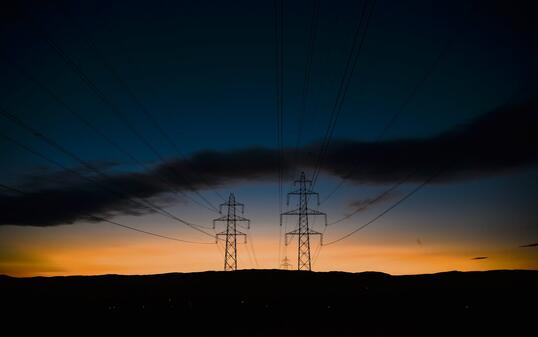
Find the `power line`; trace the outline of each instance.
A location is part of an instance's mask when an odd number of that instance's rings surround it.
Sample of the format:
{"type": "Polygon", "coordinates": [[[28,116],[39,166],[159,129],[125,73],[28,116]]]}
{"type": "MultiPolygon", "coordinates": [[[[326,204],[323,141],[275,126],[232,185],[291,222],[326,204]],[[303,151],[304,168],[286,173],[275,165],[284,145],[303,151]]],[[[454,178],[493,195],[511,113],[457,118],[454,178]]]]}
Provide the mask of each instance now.
{"type": "MultiPolygon", "coordinates": [[[[421,78],[416,83],[407,96],[385,124],[377,137],[376,141],[379,141],[393,125],[397,119],[403,112],[411,100],[418,92],[422,86],[429,78],[451,46],[453,42],[448,41],[438,54],[434,60],[426,70],[421,78]]],[[[335,187],[319,204],[322,204],[332,197],[353,174],[357,166],[354,165],[335,187]]],[[[395,189],[392,186],[390,190],[395,189]]]]}
{"type": "MultiPolygon", "coordinates": [[[[77,119],[88,128],[95,133],[106,142],[110,144],[114,148],[126,156],[136,164],[145,169],[148,170],[147,164],[137,158],[129,151],[120,145],[94,125],[87,119],[68,104],[57,94],[46,85],[33,75],[6,55],[2,54],[3,58],[16,69],[25,77],[30,81],[38,86],[42,90],[48,94],[55,101],[67,112],[77,119]]],[[[158,179],[170,185],[173,192],[188,197],[184,193],[173,186],[174,184],[168,181],[163,177],[159,175],[158,179]]],[[[187,198],[190,200],[201,207],[202,207],[214,212],[215,210],[212,209],[192,198],[187,198]]]]}
{"type": "MultiPolygon", "coordinates": [[[[352,46],[349,52],[341,81],[337,93],[336,100],[330,115],[329,122],[318,156],[312,179],[310,183],[312,188],[316,183],[322,164],[330,143],[344,100],[361,52],[367,34],[370,21],[375,6],[376,0],[369,6],[368,0],[364,0],[359,23],[353,36],[352,46]],[[362,28],[365,21],[364,30],[362,28]]],[[[298,232],[296,231],[299,238],[299,243],[298,268],[311,270],[309,234],[301,233],[305,231],[309,233],[307,218],[305,229],[301,232],[301,216],[300,216],[298,232]],[[308,248],[303,247],[308,246],[308,248]]],[[[305,101],[309,83],[311,67],[311,55],[309,55],[307,61],[305,76],[305,83],[303,89],[303,109],[305,109],[305,101]]],[[[310,51],[313,52],[315,37],[315,26],[317,23],[317,17],[318,5],[316,2],[314,10],[311,31],[310,51]]],[[[309,196],[308,193],[305,197],[305,204],[308,202],[309,196]]],[[[280,261],[280,239],[279,241],[279,263],[280,261]]],[[[299,146],[300,138],[299,134],[297,146],[299,146]]],[[[313,231],[312,234],[322,234],[313,231]]],[[[282,220],[280,225],[282,226],[282,220]]],[[[294,234],[294,232],[288,234],[294,234]]]]}
{"type": "Polygon", "coordinates": [[[248,244],[249,243],[245,243],[245,247],[248,257],[248,259],[252,269],[256,268],[255,267],[254,261],[252,257],[251,251],[248,244]]]}
{"type": "MultiPolygon", "coordinates": [[[[312,265],[315,266],[322,249],[323,245],[321,242],[317,247],[316,251],[314,252],[314,256],[312,261],[312,265]]],[[[322,232],[322,236],[324,235],[327,227],[324,227],[324,228],[322,232]]]]}
{"type": "MultiPolygon", "coordinates": [[[[29,21],[36,32],[41,35],[47,43],[61,58],[77,75],[82,81],[103,103],[109,107],[111,111],[126,128],[160,160],[164,162],[165,158],[160,153],[134,126],[123,113],[98,87],[85,73],[75,61],[65,53],[65,51],[48,35],[39,27],[29,13],[27,16],[29,21]]],[[[176,170],[170,167],[170,173],[183,180],[185,184],[189,186],[189,184],[182,175],[178,174],[176,170]]],[[[211,208],[216,212],[216,207],[206,200],[211,208]]],[[[198,194],[200,193],[190,186],[189,189],[198,194]]],[[[192,200],[188,195],[184,196],[192,200]]]]}
{"type": "MultiPolygon", "coordinates": [[[[378,137],[379,141],[383,136],[394,123],[398,116],[403,112],[410,101],[416,94],[419,90],[421,86],[425,83],[440,61],[446,53],[451,45],[451,41],[448,41],[435,59],[412,89],[409,94],[385,125],[378,137]]],[[[384,191],[376,197],[370,200],[366,205],[359,207],[352,212],[328,224],[329,225],[333,225],[345,221],[366,208],[380,200],[409,180],[417,170],[414,170],[401,180],[397,182],[386,190],[384,191]]],[[[321,201],[321,205],[331,197],[342,187],[345,182],[353,173],[357,166],[353,166],[347,175],[343,177],[337,186],[329,193],[325,199],[321,201]]]]}
{"type": "MultiPolygon", "coordinates": [[[[98,175],[106,179],[110,179],[110,177],[88,163],[56,142],[29,125],[25,123],[20,119],[14,115],[8,112],[4,109],[0,109],[0,115],[22,128],[26,130],[33,135],[46,143],[50,146],[55,148],[67,156],[78,162],[85,167],[94,172],[98,175]]],[[[127,195],[126,193],[111,189],[107,186],[102,186],[108,191],[125,198],[139,207],[147,208],[166,216],[167,216],[200,232],[213,238],[213,235],[201,229],[196,225],[180,218],[146,200],[142,203],[138,202],[127,195]]],[[[77,172],[77,174],[90,182],[100,184],[96,181],[77,172]]],[[[76,171],[69,169],[62,165],[59,166],[71,172],[76,172],[76,171]]],[[[42,159],[47,157],[41,154],[42,159]]],[[[53,160],[49,160],[49,162],[56,162],[53,160]]]]}
{"type": "MultiPolygon", "coordinates": [[[[278,168],[278,204],[279,214],[282,213],[283,174],[283,158],[284,154],[283,147],[283,107],[284,63],[284,0],[274,0],[274,16],[275,50],[275,69],[276,99],[277,137],[277,145],[279,153],[278,168]]],[[[280,226],[279,231],[278,263],[280,263],[280,255],[282,240],[282,226],[280,226]]]]}
{"type": "MultiPolygon", "coordinates": [[[[378,220],[386,214],[409,198],[420,190],[434,179],[450,168],[454,164],[452,164],[435,172],[403,197],[390,206],[381,213],[371,220],[347,234],[335,240],[331,241],[323,245],[330,245],[345,239],[346,238],[363,229],[378,220]]],[[[521,85],[513,91],[510,94],[505,101],[504,105],[508,104],[522,92],[526,89],[526,86],[521,85]]],[[[397,187],[396,185],[402,184],[409,180],[419,169],[417,167],[413,172],[409,173],[409,175],[390,189],[383,194],[389,193],[392,189],[397,187]]],[[[343,221],[343,219],[341,219],[331,223],[334,224],[338,222],[343,221]]],[[[375,199],[378,199],[382,196],[380,196],[375,199]]]]}
{"type": "MultiPolygon", "coordinates": [[[[323,229],[321,233],[321,237],[322,239],[317,247],[315,254],[314,252],[314,257],[312,261],[313,268],[315,266],[319,256],[323,247],[323,238],[327,230],[329,224],[327,224],[327,225],[323,227],[323,229]]],[[[315,226],[316,217],[314,217],[314,221],[313,223],[315,226]]]]}
{"type": "Polygon", "coordinates": [[[254,262],[256,267],[259,267],[259,265],[256,252],[254,248],[253,235],[252,230],[249,230],[248,233],[249,238],[250,236],[250,240],[246,243],[251,245],[250,246],[250,247],[252,251],[253,259],[254,257],[254,262]]]}
{"type": "Polygon", "coordinates": [[[378,220],[409,198],[420,190],[430,182],[442,172],[441,170],[437,171],[437,172],[430,176],[420,184],[411,191],[405,195],[396,202],[372,219],[354,230],[336,239],[323,244],[325,246],[331,245],[338,242],[343,240],[351,236],[357,232],[365,228],[378,220]]]}
{"type": "Polygon", "coordinates": [[[445,45],[438,54],[434,60],[429,66],[426,70],[423,75],[411,90],[408,96],[404,100],[399,107],[391,117],[385,125],[378,138],[379,139],[384,136],[387,131],[391,128],[394,123],[405,109],[409,103],[411,101],[421,88],[423,84],[427,81],[442,59],[446,54],[452,45],[452,41],[447,41],[445,45]]]}
{"type": "MultiPolygon", "coordinates": [[[[219,252],[223,259],[224,259],[225,256],[223,251],[219,244],[219,243],[218,239],[216,242],[216,246],[219,252]]],[[[222,242],[221,240],[220,242],[222,242]]]]}
{"type": "Polygon", "coordinates": [[[370,11],[368,13],[368,0],[365,0],[358,25],[353,38],[352,47],[349,53],[344,71],[337,94],[336,100],[332,110],[329,122],[319,154],[315,170],[312,179],[312,184],[315,185],[322,165],[323,160],[328,148],[345,98],[356,66],[362,49],[363,43],[367,34],[371,16],[373,12],[375,4],[375,0],[374,1],[370,11]],[[365,29],[359,41],[359,38],[365,17],[366,19],[365,29]],[[358,52],[354,52],[356,48],[358,52]]]}
{"type": "Polygon", "coordinates": [[[341,112],[342,106],[344,101],[355,69],[358,62],[365,39],[367,35],[371,17],[375,7],[376,0],[373,0],[372,4],[370,7],[368,0],[364,0],[363,6],[359,23],[353,37],[352,47],[349,52],[344,71],[337,93],[336,101],[331,112],[328,126],[325,133],[325,136],[318,154],[316,165],[312,178],[312,187],[316,184],[323,161],[331,141],[338,118],[341,112]],[[363,27],[364,22],[364,30],[360,29],[363,27]]]}
{"type": "MultiPolygon", "coordinates": [[[[102,217],[91,215],[86,215],[88,219],[93,219],[111,224],[126,229],[149,235],[156,237],[165,239],[184,243],[197,244],[214,244],[214,242],[205,242],[193,241],[181,239],[143,230],[116,222],[102,217]]],[[[0,188],[1,187],[7,190],[12,191],[24,195],[31,195],[31,193],[25,192],[21,190],[2,184],[0,184],[0,188]]]]}
{"type": "MultiPolygon", "coordinates": [[[[142,203],[133,199],[126,194],[110,188],[96,180],[84,175],[77,171],[69,168],[33,149],[4,134],[0,134],[5,139],[13,143],[23,149],[33,154],[62,169],[80,177],[82,179],[99,186],[104,190],[113,193],[122,197],[126,197],[130,202],[139,207],[150,209],[162,215],[166,216],[182,223],[206,235],[213,237],[214,236],[200,229],[202,226],[191,223],[179,218],[146,200],[142,203]]],[[[80,159],[55,142],[38,132],[34,129],[18,120],[20,123],[15,123],[25,129],[35,136],[41,139],[51,146],[74,159],[87,168],[95,172],[99,175],[105,178],[109,178],[109,177],[95,168],[80,159]]],[[[0,114],[13,122],[17,121],[10,118],[10,114],[6,115],[6,110],[0,110],[0,114]]]]}
{"type": "Polygon", "coordinates": [[[317,35],[319,16],[319,12],[320,0],[313,0],[312,16],[310,28],[309,39],[307,54],[305,65],[305,70],[301,103],[301,108],[299,111],[299,116],[297,133],[296,150],[297,151],[301,143],[302,133],[303,129],[304,117],[306,113],[307,101],[308,94],[310,86],[310,81],[312,69],[313,57],[315,50],[315,43],[317,35]]]}
{"type": "MultiPolygon", "coordinates": [[[[150,112],[146,106],[136,94],[129,84],[120,75],[116,69],[101,52],[90,35],[79,23],[75,18],[75,17],[66,6],[60,6],[60,8],[65,10],[64,14],[82,34],[85,38],[87,43],[97,56],[100,58],[103,65],[116,80],[125,90],[130,98],[141,111],[163,138],[189,166],[191,169],[191,173],[196,174],[191,162],[182,152],[178,145],[164,129],[157,119],[154,114],[150,112]]],[[[195,192],[198,196],[208,204],[213,205],[200,193],[196,191],[195,192]]],[[[207,180],[205,180],[203,176],[199,175],[198,176],[207,187],[211,187],[207,180]]],[[[212,190],[221,200],[225,201],[224,198],[217,190],[212,190]]]]}
{"type": "Polygon", "coordinates": [[[396,189],[408,181],[414,174],[418,170],[414,170],[405,177],[397,182],[389,188],[381,193],[376,197],[370,200],[364,205],[355,209],[354,211],[334,221],[329,223],[328,225],[334,225],[344,221],[352,217],[356,214],[372,205],[381,200],[387,196],[396,189]]]}
{"type": "MultiPolygon", "coordinates": [[[[339,219],[328,224],[329,225],[333,225],[341,222],[351,217],[359,212],[365,208],[380,200],[390,193],[398,187],[410,180],[413,175],[419,171],[419,168],[416,168],[401,180],[397,182],[392,186],[388,189],[383,192],[375,198],[369,201],[365,206],[357,208],[355,211],[339,219]]],[[[524,85],[519,85],[515,90],[511,92],[505,100],[504,104],[508,104],[520,94],[525,91],[528,87],[524,85]]]]}
{"type": "MultiPolygon", "coordinates": [[[[303,130],[304,118],[306,114],[307,106],[307,99],[310,87],[313,58],[315,50],[315,45],[317,34],[319,18],[319,12],[320,0],[312,0],[312,16],[310,26],[309,40],[306,59],[303,85],[303,89],[301,97],[301,106],[299,110],[299,114],[297,130],[297,138],[295,146],[295,152],[298,154],[301,141],[303,130]]],[[[295,176],[299,176],[299,168],[297,168],[295,172],[295,176]]],[[[279,210],[282,214],[282,209],[279,210]]],[[[279,264],[280,262],[280,256],[279,258],[279,264]]]]}

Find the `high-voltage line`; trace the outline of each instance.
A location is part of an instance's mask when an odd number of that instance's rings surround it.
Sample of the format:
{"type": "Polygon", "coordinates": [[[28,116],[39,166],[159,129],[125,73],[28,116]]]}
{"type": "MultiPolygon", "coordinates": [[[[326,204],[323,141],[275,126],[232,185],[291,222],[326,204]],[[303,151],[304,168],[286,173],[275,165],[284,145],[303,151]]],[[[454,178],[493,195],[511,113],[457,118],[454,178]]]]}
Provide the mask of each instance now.
{"type": "MultiPolygon", "coordinates": [[[[185,155],[182,152],[176,141],[165,130],[159,122],[154,114],[150,111],[123,77],[121,77],[116,68],[110,63],[108,58],[104,56],[90,35],[75,18],[75,17],[68,8],[68,6],[60,6],[60,9],[64,11],[65,17],[71,21],[85,39],[88,45],[94,52],[101,61],[103,65],[108,71],[125,90],[133,103],[139,108],[154,127],[161,135],[164,140],[170,145],[184,162],[189,166],[191,173],[196,175],[209,189],[212,185],[201,175],[197,175],[196,171],[192,164],[191,160],[185,155]]],[[[201,194],[194,190],[201,199],[212,207],[211,211],[214,210],[214,206],[201,194]]],[[[225,202],[225,200],[217,190],[212,190],[218,198],[225,202]]]]}
{"type": "MultiPolygon", "coordinates": [[[[32,27],[62,59],[100,101],[110,108],[110,110],[126,128],[160,160],[164,163],[165,159],[162,155],[144,135],[140,133],[114,102],[108,98],[104,92],[99,88],[95,82],[91,80],[78,64],[71,57],[42,29],[31,15],[27,12],[27,18],[32,27]]],[[[217,212],[216,208],[195,189],[185,176],[176,171],[173,167],[169,167],[170,173],[175,177],[181,180],[197,195],[201,196],[202,200],[208,204],[207,209],[217,212]]],[[[186,193],[180,192],[186,199],[193,200],[186,193]]]]}
{"type": "MultiPolygon", "coordinates": [[[[174,241],[185,243],[196,244],[215,244],[212,242],[206,242],[186,240],[178,238],[168,236],[140,229],[117,222],[106,218],[93,215],[86,214],[85,216],[89,219],[104,222],[120,227],[141,233],[149,235],[156,237],[174,241]]],[[[22,195],[31,196],[32,193],[23,191],[13,187],[11,187],[0,183],[0,187],[6,190],[17,193],[22,195]]]]}
{"type": "MultiPolygon", "coordinates": [[[[104,179],[110,179],[110,176],[106,174],[94,166],[85,161],[77,155],[50,138],[12,114],[0,107],[0,115],[17,125],[21,128],[26,130],[31,134],[67,156],[78,162],[86,168],[95,173],[100,177],[104,179]]],[[[105,184],[99,181],[86,176],[75,170],[72,170],[62,165],[55,164],[68,171],[73,172],[81,177],[81,178],[94,183],[103,189],[121,197],[124,198],[136,206],[149,209],[175,220],[188,226],[195,230],[213,238],[213,235],[200,228],[196,225],[180,218],[158,206],[148,200],[144,200],[141,202],[134,199],[123,191],[112,188],[105,184]]],[[[42,154],[41,157],[48,158],[42,154]]],[[[4,138],[8,139],[10,138],[4,136],[4,138]]],[[[49,162],[55,162],[49,159],[49,162]]]]}

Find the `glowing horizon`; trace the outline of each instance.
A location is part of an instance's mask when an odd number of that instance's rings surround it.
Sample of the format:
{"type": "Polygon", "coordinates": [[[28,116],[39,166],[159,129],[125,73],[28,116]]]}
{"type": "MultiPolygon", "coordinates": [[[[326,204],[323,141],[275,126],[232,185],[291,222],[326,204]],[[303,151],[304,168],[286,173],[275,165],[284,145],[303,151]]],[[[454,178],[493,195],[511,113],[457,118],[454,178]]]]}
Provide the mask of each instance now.
{"type": "MultiPolygon", "coordinates": [[[[93,275],[104,274],[154,274],[174,272],[197,272],[223,269],[222,244],[219,249],[213,245],[191,245],[155,239],[147,238],[136,233],[122,233],[121,238],[110,234],[120,229],[101,227],[80,238],[76,229],[71,227],[72,233],[58,240],[52,240],[54,233],[39,242],[27,240],[11,247],[10,255],[6,255],[4,250],[0,260],[0,274],[20,277],[37,276],[93,275]]],[[[462,271],[479,271],[497,269],[538,269],[538,255],[535,249],[527,249],[515,247],[504,249],[493,243],[482,243],[479,248],[475,243],[464,243],[458,246],[439,242],[420,242],[405,240],[398,242],[381,241],[370,238],[363,238],[340,245],[323,247],[313,266],[313,271],[339,271],[352,272],[375,271],[396,275],[407,274],[423,274],[457,270],[462,271]],[[473,260],[477,255],[485,255],[487,259],[473,260]]],[[[255,235],[255,251],[258,267],[254,262],[254,257],[244,244],[238,244],[238,269],[277,269],[277,242],[270,233],[263,236],[255,235]]],[[[292,243],[287,248],[287,254],[293,269],[296,264],[296,246],[292,243]]],[[[318,250],[318,241],[312,240],[312,259],[318,250]]],[[[42,229],[34,228],[37,232],[42,229]]]]}

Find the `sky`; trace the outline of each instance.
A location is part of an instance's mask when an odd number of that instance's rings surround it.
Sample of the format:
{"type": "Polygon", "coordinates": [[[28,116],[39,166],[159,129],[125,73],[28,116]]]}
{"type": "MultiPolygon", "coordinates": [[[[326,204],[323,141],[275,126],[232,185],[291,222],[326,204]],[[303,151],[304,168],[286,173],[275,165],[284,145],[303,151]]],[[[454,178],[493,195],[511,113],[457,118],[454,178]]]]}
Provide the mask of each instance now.
{"type": "MultiPolygon", "coordinates": [[[[214,232],[212,220],[221,216],[215,209],[232,193],[245,207],[243,216],[251,220],[247,243],[238,245],[238,268],[279,268],[284,256],[297,265],[297,242],[285,246],[283,233],[297,228],[297,217],[287,217],[280,227],[279,174],[281,167],[283,201],[301,172],[314,179],[312,189],[320,194],[321,205],[309,199],[311,207],[327,214],[329,226],[311,216],[310,228],[323,233],[323,246],[312,236],[313,271],[379,271],[395,274],[418,274],[453,270],[538,269],[538,95],[538,50],[534,40],[538,31],[529,3],[496,1],[283,1],[210,1],[56,1],[44,2],[25,0],[3,4],[1,25],[0,98],[0,273],[15,276],[117,274],[144,274],[223,269],[223,243],[215,244],[214,233],[226,229],[220,222],[214,232]],[[278,90],[282,90],[282,148],[278,141],[278,90]],[[278,66],[279,45],[282,51],[282,68],[278,66]],[[276,81],[281,68],[282,82],[276,81]]],[[[284,201],[282,211],[297,208],[294,197],[288,207],[284,201]]]]}

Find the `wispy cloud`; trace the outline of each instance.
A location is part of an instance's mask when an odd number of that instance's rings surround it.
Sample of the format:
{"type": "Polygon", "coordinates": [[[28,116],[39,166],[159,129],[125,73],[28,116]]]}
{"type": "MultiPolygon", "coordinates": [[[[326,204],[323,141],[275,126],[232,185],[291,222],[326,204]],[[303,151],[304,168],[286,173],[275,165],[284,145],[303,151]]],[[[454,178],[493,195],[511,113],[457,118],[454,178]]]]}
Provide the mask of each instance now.
{"type": "Polygon", "coordinates": [[[525,248],[538,247],[538,243],[530,243],[532,244],[521,245],[520,248],[525,248]]]}

